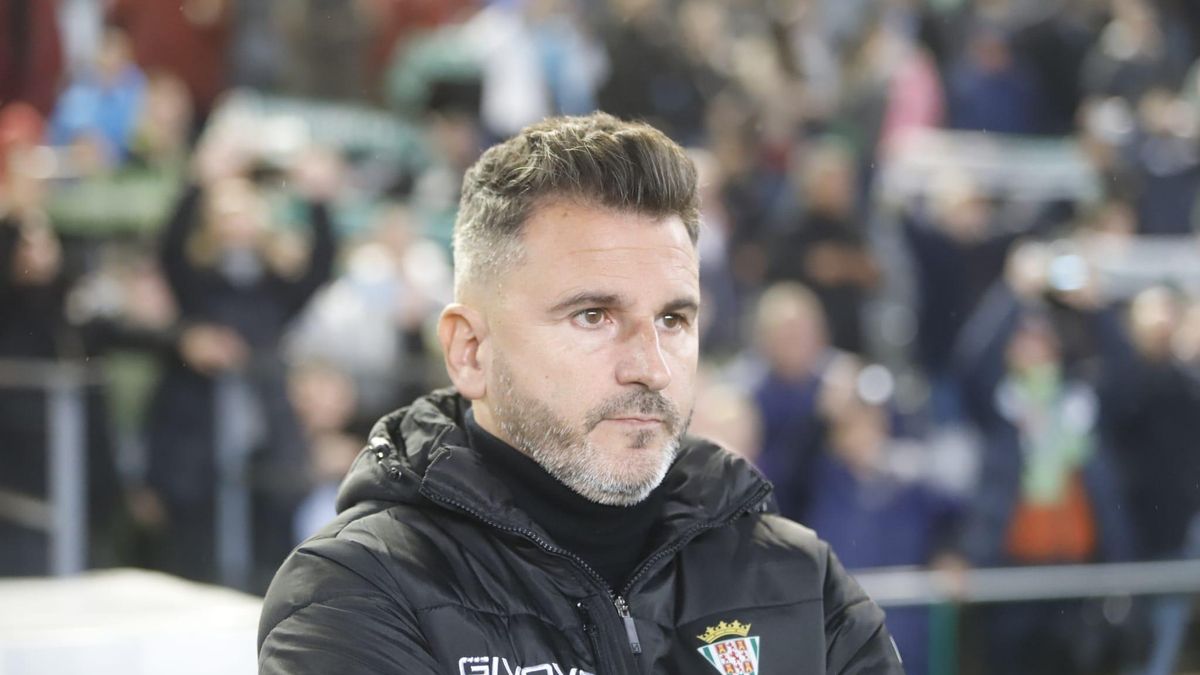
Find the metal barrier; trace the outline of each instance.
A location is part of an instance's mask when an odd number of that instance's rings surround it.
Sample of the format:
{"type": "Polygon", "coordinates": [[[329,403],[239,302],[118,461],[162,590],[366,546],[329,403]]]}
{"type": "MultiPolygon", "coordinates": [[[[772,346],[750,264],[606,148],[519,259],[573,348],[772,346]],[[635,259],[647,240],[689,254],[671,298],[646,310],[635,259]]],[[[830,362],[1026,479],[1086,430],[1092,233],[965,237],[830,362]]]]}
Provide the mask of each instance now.
{"type": "MultiPolygon", "coordinates": [[[[0,359],[0,388],[33,390],[45,393],[47,410],[46,439],[47,483],[46,500],[0,488],[0,519],[49,534],[49,573],[58,576],[76,574],[87,569],[88,531],[88,466],[85,386],[104,383],[104,375],[100,367],[83,361],[38,359],[0,359]]],[[[235,395],[239,383],[233,375],[219,379],[214,389],[217,483],[215,487],[215,543],[219,578],[226,586],[247,589],[253,564],[250,493],[247,475],[248,448],[245,442],[246,408],[243,396],[235,395]]]]}
{"type": "Polygon", "coordinates": [[[214,432],[217,479],[215,487],[215,549],[218,577],[223,585],[243,590],[249,589],[254,562],[253,545],[251,489],[249,484],[248,469],[252,420],[244,380],[236,375],[228,374],[217,378],[214,389],[214,432]]]}
{"type": "Polygon", "coordinates": [[[960,606],[974,604],[1095,598],[1128,600],[1130,596],[1158,596],[1152,641],[1147,659],[1137,672],[1141,675],[1164,675],[1175,672],[1175,663],[1183,646],[1193,604],[1200,595],[1200,558],[1168,561],[975,569],[958,572],[920,569],[908,567],[865,569],[853,572],[855,578],[876,603],[885,608],[924,606],[930,607],[929,675],[950,675],[957,672],[960,606]]]}
{"type": "Polygon", "coordinates": [[[1116,595],[1145,595],[1200,594],[1200,559],[1149,562],[973,569],[959,575],[943,571],[912,568],[885,568],[857,571],[854,576],[873,599],[882,607],[921,606],[951,602],[970,603],[989,603],[1055,599],[1104,597],[1116,595]]]}
{"type": "Polygon", "coordinates": [[[86,420],[84,387],[101,381],[101,371],[85,362],[36,359],[0,359],[0,387],[11,389],[31,389],[45,392],[47,411],[47,500],[0,490],[0,517],[30,528],[47,532],[50,540],[50,573],[61,576],[78,573],[86,569],[88,548],[86,420]]]}

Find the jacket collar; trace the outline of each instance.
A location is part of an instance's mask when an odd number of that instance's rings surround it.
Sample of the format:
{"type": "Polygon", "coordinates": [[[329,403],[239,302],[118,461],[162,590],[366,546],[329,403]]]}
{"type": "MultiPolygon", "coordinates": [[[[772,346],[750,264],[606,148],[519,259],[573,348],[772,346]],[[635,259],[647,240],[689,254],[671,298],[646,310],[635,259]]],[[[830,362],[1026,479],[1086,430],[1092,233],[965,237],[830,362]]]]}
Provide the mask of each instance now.
{"type": "MultiPolygon", "coordinates": [[[[463,418],[469,404],[452,389],[440,389],[381,419],[373,428],[369,444],[357,458],[339,491],[338,512],[364,501],[391,501],[424,507],[437,506],[470,513],[480,520],[502,529],[532,533],[547,539],[545,533],[529,516],[513,506],[510,490],[492,475],[468,441],[463,418]]],[[[662,523],[655,538],[665,545],[692,530],[715,525],[752,509],[764,510],[770,486],[760,472],[743,459],[708,442],[688,438],[664,480],[666,491],[662,523]]]]}

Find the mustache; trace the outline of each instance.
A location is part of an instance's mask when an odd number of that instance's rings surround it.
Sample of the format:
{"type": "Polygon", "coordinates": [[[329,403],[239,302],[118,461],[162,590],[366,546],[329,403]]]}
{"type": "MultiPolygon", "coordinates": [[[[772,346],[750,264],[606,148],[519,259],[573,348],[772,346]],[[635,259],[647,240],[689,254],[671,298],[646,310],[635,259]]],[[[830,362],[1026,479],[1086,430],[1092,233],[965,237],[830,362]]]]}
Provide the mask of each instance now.
{"type": "Polygon", "coordinates": [[[677,407],[659,391],[641,390],[630,392],[611,398],[590,411],[586,421],[586,430],[591,431],[604,419],[626,415],[636,415],[651,416],[661,419],[669,434],[675,434],[680,426],[681,416],[677,407]]]}

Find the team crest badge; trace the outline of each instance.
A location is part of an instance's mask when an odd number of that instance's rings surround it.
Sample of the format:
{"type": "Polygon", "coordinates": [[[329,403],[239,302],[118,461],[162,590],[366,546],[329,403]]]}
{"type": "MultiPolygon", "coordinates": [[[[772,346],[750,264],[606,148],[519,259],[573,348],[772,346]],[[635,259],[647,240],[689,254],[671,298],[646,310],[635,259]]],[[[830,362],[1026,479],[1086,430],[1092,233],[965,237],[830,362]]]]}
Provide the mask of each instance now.
{"type": "Polygon", "coordinates": [[[705,633],[696,637],[707,644],[697,650],[721,675],[757,675],[760,650],[760,640],[758,636],[748,636],[752,624],[742,624],[736,620],[732,622],[721,621],[716,627],[708,627],[705,633]]]}

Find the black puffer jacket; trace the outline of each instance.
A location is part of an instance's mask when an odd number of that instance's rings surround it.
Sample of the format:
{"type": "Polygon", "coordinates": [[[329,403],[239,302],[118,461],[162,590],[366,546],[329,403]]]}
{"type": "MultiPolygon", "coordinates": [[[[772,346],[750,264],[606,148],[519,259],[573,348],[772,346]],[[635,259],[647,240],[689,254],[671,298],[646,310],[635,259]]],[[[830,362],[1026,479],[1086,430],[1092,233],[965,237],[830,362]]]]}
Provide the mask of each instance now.
{"type": "Polygon", "coordinates": [[[381,420],[341,489],[337,521],[298,548],[284,564],[267,594],[260,626],[260,673],[355,673],[613,675],[624,673],[758,673],[762,675],[809,673],[902,673],[879,608],[870,601],[811,530],[767,512],[768,483],[744,461],[707,443],[689,443],[665,479],[669,492],[655,547],[622,589],[611,589],[579,558],[557,546],[530,517],[512,507],[505,487],[488,473],[468,444],[462,422],[467,403],[445,389],[381,420]]]}

